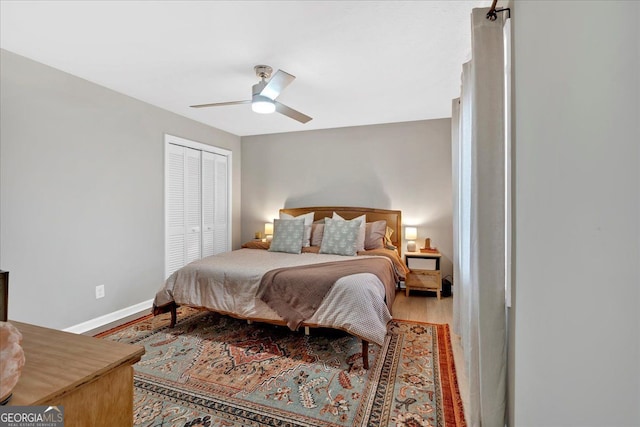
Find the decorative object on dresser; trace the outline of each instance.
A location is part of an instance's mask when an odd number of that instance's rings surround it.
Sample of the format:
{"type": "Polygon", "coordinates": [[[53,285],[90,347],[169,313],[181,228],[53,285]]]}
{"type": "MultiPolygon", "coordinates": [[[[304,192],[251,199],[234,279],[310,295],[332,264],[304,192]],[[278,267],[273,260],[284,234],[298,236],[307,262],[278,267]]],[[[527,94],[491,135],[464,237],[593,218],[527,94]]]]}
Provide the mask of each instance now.
{"type": "Polygon", "coordinates": [[[11,393],[18,381],[22,371],[25,361],[24,352],[21,345],[22,339],[22,335],[15,326],[8,322],[0,321],[0,328],[0,405],[5,405],[10,399],[12,395],[11,393]]]}
{"type": "Polygon", "coordinates": [[[7,322],[8,316],[8,284],[9,272],[0,270],[0,380],[0,405],[5,405],[11,398],[13,389],[18,381],[25,362],[24,352],[21,345],[22,339],[22,335],[11,323],[7,322]]]}
{"type": "Polygon", "coordinates": [[[434,252],[414,252],[405,254],[405,262],[410,271],[405,281],[406,295],[409,296],[410,289],[425,291],[435,291],[438,299],[441,299],[441,284],[440,261],[441,255],[437,250],[434,252]]]}

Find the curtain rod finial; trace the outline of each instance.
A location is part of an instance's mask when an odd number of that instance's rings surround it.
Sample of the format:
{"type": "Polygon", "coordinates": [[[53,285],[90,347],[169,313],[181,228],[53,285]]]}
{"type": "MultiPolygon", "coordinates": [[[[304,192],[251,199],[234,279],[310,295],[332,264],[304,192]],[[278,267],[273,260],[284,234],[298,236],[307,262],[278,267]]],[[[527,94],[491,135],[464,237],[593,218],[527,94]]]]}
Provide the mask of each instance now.
{"type": "Polygon", "coordinates": [[[486,19],[490,20],[491,21],[496,21],[497,19],[497,13],[498,13],[506,11],[508,12],[508,18],[510,18],[510,8],[504,8],[502,9],[491,9],[486,15],[486,19]]]}
{"type": "Polygon", "coordinates": [[[489,19],[490,21],[494,21],[497,19],[496,8],[497,4],[497,0],[493,0],[490,8],[486,16],[486,19],[489,19]]]}

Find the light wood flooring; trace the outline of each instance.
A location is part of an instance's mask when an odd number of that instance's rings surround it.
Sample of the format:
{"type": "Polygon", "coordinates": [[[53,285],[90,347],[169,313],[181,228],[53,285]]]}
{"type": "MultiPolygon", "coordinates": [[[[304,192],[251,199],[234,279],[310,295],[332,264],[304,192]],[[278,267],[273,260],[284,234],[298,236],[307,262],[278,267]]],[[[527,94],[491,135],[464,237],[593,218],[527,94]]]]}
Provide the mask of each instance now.
{"type": "Polygon", "coordinates": [[[453,331],[453,296],[447,297],[443,297],[439,301],[433,292],[420,292],[412,291],[409,297],[406,297],[404,290],[397,292],[393,307],[393,317],[397,319],[409,320],[433,323],[445,323],[449,325],[450,329],[456,371],[458,383],[465,411],[468,406],[469,392],[468,378],[464,362],[460,338],[453,331]]]}

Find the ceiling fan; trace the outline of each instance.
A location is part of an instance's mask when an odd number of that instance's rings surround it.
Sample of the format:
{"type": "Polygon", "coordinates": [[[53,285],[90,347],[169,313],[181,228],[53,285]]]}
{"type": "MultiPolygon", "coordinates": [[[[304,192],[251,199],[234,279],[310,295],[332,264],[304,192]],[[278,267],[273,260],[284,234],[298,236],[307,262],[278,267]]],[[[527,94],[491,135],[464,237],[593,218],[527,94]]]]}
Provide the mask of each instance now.
{"type": "Polygon", "coordinates": [[[276,99],[287,86],[292,83],[296,77],[280,69],[271,77],[273,71],[272,67],[265,65],[256,65],[254,68],[256,75],[261,81],[252,87],[252,99],[248,100],[192,105],[191,108],[201,108],[210,107],[252,103],[252,111],[263,114],[272,113],[276,111],[284,115],[305,124],[312,119],[312,118],[277,101],[276,99]]]}

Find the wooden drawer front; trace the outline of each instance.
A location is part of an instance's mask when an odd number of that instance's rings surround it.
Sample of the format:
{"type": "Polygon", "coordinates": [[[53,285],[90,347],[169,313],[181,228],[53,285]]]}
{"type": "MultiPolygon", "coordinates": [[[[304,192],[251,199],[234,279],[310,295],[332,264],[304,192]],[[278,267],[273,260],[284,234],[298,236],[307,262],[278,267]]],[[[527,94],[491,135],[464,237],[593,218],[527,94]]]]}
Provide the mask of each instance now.
{"type": "Polygon", "coordinates": [[[441,276],[439,270],[412,270],[407,276],[405,283],[406,291],[406,296],[408,297],[411,289],[418,290],[431,290],[437,292],[437,298],[441,299],[441,276]]]}
{"type": "Polygon", "coordinates": [[[413,269],[432,270],[436,270],[436,259],[432,259],[418,258],[407,257],[406,261],[409,268],[413,270],[413,269]]]}
{"type": "Polygon", "coordinates": [[[440,289],[440,272],[431,270],[413,270],[408,276],[406,284],[407,287],[415,288],[436,289],[440,289]]]}

